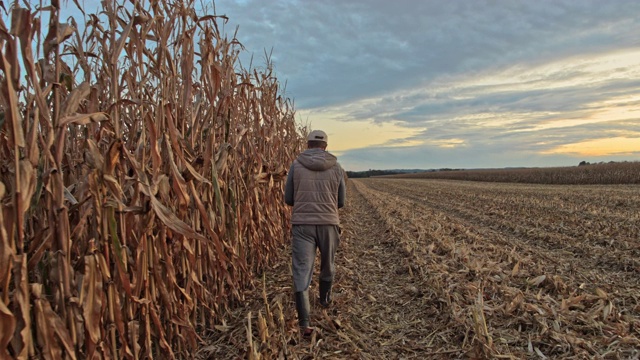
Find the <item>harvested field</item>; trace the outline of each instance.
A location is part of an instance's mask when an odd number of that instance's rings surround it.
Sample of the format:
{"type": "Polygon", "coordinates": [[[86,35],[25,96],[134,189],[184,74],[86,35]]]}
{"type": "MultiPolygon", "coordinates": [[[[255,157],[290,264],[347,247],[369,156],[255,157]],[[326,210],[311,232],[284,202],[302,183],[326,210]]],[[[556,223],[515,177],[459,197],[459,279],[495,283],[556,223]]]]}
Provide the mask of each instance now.
{"type": "MultiPolygon", "coordinates": [[[[297,332],[291,288],[288,248],[284,248],[274,264],[246,295],[247,303],[232,310],[223,324],[210,331],[209,344],[200,349],[200,358],[236,357],[256,359],[260,358],[429,359],[472,358],[631,359],[640,356],[640,255],[639,225],[640,188],[636,185],[596,186],[561,186],[379,178],[350,180],[347,206],[342,214],[344,231],[338,261],[334,307],[324,311],[312,300],[312,320],[320,331],[312,340],[301,340],[297,332]]],[[[315,281],[311,288],[315,298],[317,291],[315,281]]]]}

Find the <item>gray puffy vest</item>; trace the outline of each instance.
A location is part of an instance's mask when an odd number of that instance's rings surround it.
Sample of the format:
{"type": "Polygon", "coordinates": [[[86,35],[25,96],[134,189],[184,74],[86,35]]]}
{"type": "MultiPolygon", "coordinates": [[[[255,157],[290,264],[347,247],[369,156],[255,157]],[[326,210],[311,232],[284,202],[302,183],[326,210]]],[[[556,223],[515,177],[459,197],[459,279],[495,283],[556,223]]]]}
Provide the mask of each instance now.
{"type": "Polygon", "coordinates": [[[329,153],[320,149],[308,149],[299,155],[293,164],[294,188],[294,203],[291,223],[295,225],[339,225],[338,204],[338,189],[344,172],[337,162],[336,157],[329,153]]]}

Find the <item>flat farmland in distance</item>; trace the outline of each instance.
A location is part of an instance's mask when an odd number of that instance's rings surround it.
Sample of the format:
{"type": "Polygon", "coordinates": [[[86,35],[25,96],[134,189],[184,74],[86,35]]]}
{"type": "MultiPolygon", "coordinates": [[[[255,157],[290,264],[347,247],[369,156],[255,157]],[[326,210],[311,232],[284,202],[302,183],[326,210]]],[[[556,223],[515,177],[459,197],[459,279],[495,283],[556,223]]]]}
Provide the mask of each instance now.
{"type": "Polygon", "coordinates": [[[640,162],[617,162],[590,164],[579,166],[531,168],[478,169],[442,169],[438,171],[430,171],[389,175],[384,177],[423,179],[438,179],[495,182],[537,183],[542,184],[571,184],[575,185],[598,184],[640,184],[640,162]]]}
{"type": "MultiPolygon", "coordinates": [[[[482,358],[582,358],[625,359],[640,356],[640,194],[640,185],[546,185],[419,179],[368,178],[349,180],[351,189],[362,195],[371,211],[383,221],[388,235],[404,251],[407,274],[400,274],[418,285],[416,299],[405,311],[411,311],[411,307],[437,309],[421,322],[413,324],[417,333],[437,332],[438,336],[430,338],[428,348],[460,349],[448,355],[482,358]]],[[[422,344],[416,338],[414,346],[422,344]]]]}

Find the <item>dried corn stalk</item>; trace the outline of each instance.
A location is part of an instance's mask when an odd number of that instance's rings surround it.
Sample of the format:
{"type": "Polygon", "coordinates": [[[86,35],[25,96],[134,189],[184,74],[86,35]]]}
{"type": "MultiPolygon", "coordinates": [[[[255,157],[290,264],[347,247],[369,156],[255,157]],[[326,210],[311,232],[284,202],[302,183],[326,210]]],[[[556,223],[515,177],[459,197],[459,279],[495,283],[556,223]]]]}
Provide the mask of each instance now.
{"type": "Polygon", "coordinates": [[[147,8],[122,1],[103,2],[102,15],[89,14],[82,34],[74,24],[61,24],[57,0],[39,13],[16,6],[12,9],[10,28],[0,22],[1,69],[0,90],[0,168],[0,358],[99,358],[184,357],[194,353],[202,330],[213,327],[220,313],[231,300],[242,300],[242,290],[283,242],[290,215],[281,200],[285,169],[303,145],[291,102],[280,95],[279,84],[268,64],[264,72],[239,68],[237,58],[241,44],[222,35],[218,25],[225,17],[195,14],[193,0],[175,3],[155,2],[147,8]],[[41,13],[46,12],[49,24],[42,24],[41,13]]]}

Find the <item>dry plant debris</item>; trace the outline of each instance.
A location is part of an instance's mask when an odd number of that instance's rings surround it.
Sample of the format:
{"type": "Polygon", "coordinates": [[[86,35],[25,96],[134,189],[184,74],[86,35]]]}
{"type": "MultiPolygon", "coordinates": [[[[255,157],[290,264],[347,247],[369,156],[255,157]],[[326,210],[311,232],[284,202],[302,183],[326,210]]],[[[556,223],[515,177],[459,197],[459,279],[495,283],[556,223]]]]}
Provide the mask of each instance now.
{"type": "MultiPolygon", "coordinates": [[[[315,339],[302,340],[297,332],[291,288],[288,247],[284,248],[272,267],[265,272],[245,304],[230,311],[224,326],[212,330],[208,344],[199,350],[199,358],[305,359],[631,359],[640,357],[640,271],[639,216],[636,210],[640,205],[637,185],[615,186],[559,186],[378,178],[349,180],[348,204],[342,215],[344,230],[339,254],[334,306],[326,311],[313,302],[312,322],[320,329],[315,339]]],[[[311,292],[317,293],[315,280],[311,292]]]]}

